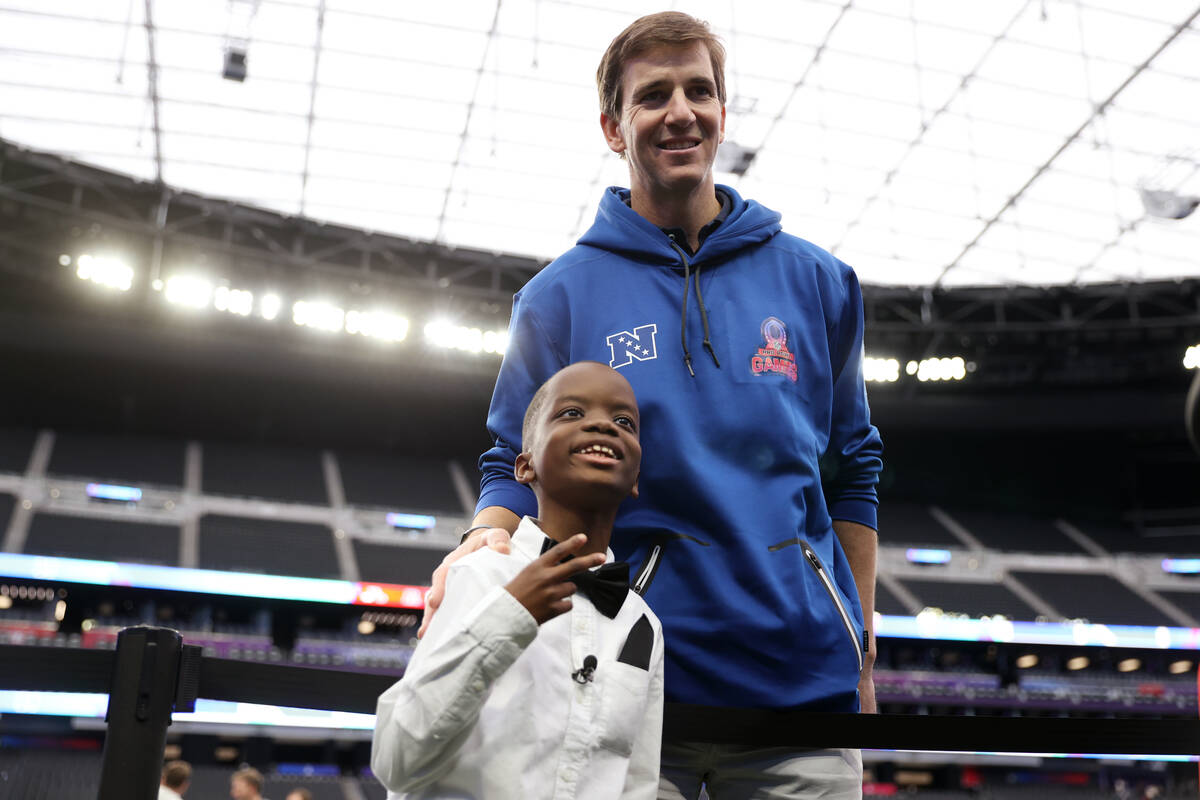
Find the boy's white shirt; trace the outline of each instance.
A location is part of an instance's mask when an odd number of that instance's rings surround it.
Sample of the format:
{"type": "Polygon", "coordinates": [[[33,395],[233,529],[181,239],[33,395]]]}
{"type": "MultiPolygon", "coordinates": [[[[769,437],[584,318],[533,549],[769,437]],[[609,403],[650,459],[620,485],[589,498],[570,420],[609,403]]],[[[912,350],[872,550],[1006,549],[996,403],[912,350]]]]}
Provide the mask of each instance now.
{"type": "Polygon", "coordinates": [[[607,619],[581,592],[572,595],[573,609],[541,625],[502,587],[539,555],[545,536],[532,519],[525,517],[514,534],[510,556],[482,548],[451,566],[444,600],[401,679],[379,697],[371,769],[389,790],[389,798],[474,798],[478,800],[656,798],[658,786],[663,702],[663,640],[661,624],[639,595],[630,591],[615,619],[607,619]],[[648,671],[616,660],[629,632],[644,613],[653,625],[654,643],[648,671]],[[572,677],[590,654],[598,659],[592,682],[579,684],[572,677]]]}

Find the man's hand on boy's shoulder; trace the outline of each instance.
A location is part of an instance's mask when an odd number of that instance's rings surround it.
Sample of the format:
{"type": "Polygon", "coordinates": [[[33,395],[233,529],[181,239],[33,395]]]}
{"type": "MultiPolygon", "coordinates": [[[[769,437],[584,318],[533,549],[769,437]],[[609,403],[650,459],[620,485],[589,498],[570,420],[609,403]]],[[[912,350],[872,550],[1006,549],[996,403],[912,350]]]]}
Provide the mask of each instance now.
{"type": "Polygon", "coordinates": [[[578,534],[565,541],[560,542],[524,568],[504,588],[527,609],[539,625],[570,610],[572,603],[569,597],[578,587],[568,579],[576,573],[601,565],[605,560],[605,553],[594,553],[573,558],[567,562],[562,560],[576,552],[587,543],[586,534],[578,534]]]}
{"type": "Polygon", "coordinates": [[[446,581],[450,566],[457,561],[475,551],[486,547],[506,555],[510,553],[511,534],[502,527],[480,528],[470,536],[454,550],[446,555],[442,562],[434,571],[431,578],[431,588],[425,599],[425,609],[422,622],[417,634],[418,638],[423,637],[433,617],[444,598],[446,581]]]}

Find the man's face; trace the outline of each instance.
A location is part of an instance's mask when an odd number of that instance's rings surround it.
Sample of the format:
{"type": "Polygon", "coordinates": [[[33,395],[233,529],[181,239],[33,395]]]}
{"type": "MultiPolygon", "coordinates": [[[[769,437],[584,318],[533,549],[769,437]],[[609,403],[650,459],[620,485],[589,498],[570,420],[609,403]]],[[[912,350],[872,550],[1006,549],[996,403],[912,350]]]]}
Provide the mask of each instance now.
{"type": "Polygon", "coordinates": [[[240,778],[235,777],[231,781],[230,797],[234,800],[256,800],[259,796],[251,784],[240,778]]]}
{"type": "Polygon", "coordinates": [[[633,190],[653,196],[669,196],[692,191],[706,181],[711,182],[711,171],[717,148],[724,135],[725,110],[718,97],[709,52],[702,41],[684,45],[655,48],[627,61],[624,67],[621,88],[622,106],[620,119],[614,120],[602,115],[601,122],[610,149],[627,156],[633,190]]]}
{"type": "Polygon", "coordinates": [[[639,418],[635,395],[628,382],[615,371],[601,364],[581,363],[566,368],[554,377],[538,419],[531,451],[517,458],[517,479],[525,484],[537,480],[541,496],[569,508],[582,510],[612,505],[637,492],[637,480],[640,466],[639,418]]]}

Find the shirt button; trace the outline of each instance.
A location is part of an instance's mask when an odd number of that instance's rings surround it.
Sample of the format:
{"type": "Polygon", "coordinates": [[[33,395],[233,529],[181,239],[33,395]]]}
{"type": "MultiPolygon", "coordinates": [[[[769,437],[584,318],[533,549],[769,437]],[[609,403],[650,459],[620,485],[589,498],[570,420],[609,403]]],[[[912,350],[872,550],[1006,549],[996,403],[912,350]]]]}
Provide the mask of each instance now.
{"type": "Polygon", "coordinates": [[[476,679],[472,684],[472,688],[477,692],[481,693],[485,690],[486,686],[485,682],[481,679],[476,679]]]}

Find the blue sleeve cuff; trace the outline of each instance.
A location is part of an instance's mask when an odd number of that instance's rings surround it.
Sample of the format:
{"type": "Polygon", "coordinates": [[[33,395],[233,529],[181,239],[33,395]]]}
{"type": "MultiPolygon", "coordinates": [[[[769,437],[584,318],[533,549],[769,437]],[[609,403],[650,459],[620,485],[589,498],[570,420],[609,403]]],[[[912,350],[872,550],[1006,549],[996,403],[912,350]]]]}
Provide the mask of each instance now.
{"type": "Polygon", "coordinates": [[[831,519],[852,522],[866,526],[874,530],[878,531],[877,510],[877,503],[866,500],[856,499],[842,499],[835,502],[830,509],[831,519]]]}
{"type": "Polygon", "coordinates": [[[532,490],[514,480],[494,480],[487,483],[482,489],[475,510],[476,515],[483,509],[492,506],[499,506],[508,509],[519,517],[530,516],[537,517],[537,502],[532,490]]]}

